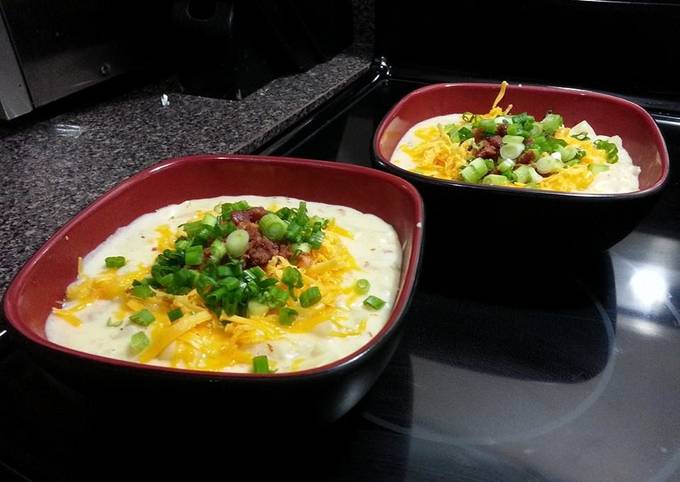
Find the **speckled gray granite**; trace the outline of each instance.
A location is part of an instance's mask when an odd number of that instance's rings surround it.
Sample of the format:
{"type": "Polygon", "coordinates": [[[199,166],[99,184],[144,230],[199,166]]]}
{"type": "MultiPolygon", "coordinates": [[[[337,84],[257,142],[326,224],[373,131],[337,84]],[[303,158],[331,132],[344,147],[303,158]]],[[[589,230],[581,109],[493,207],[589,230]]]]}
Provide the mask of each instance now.
{"type": "Polygon", "coordinates": [[[60,115],[13,132],[0,133],[0,171],[2,175],[0,198],[0,236],[3,261],[0,265],[0,296],[4,293],[11,278],[35,250],[55,231],[78,212],[114,185],[142,169],[163,159],[197,153],[248,153],[272,138],[316,107],[369,68],[371,62],[365,57],[344,53],[304,73],[275,80],[240,102],[168,93],[169,106],[161,106],[162,85],[150,86],[100,104],[60,115]],[[79,125],[81,133],[77,138],[59,135],[59,124],[79,125]]]}

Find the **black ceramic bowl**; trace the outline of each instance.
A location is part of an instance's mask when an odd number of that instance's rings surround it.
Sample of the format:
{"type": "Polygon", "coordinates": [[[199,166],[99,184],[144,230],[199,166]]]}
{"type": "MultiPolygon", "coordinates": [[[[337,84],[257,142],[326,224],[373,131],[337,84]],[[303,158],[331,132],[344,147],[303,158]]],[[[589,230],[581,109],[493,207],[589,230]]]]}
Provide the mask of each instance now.
{"type": "Polygon", "coordinates": [[[423,203],[415,188],[402,179],[376,170],[338,163],[257,156],[195,156],[163,162],[126,180],[83,211],[56,233],[26,264],[12,282],[4,298],[4,311],[13,333],[48,369],[84,390],[105,393],[148,406],[158,402],[180,410],[184,403],[205,403],[218,411],[255,414],[258,420],[279,420],[331,421],[346,413],[366,393],[388,362],[398,342],[403,316],[409,304],[416,280],[422,244],[423,203]],[[297,372],[263,375],[200,371],[161,367],[113,359],[77,351],[53,343],[47,339],[44,329],[46,319],[51,310],[64,296],[67,287],[76,277],[77,259],[94,249],[119,227],[126,225],[141,215],[167,205],[192,199],[245,193],[266,196],[285,195],[301,199],[349,206],[378,216],[393,226],[401,242],[403,258],[399,290],[387,324],[368,343],[353,353],[328,365],[297,372]]]}
{"type": "Polygon", "coordinates": [[[509,86],[502,104],[513,104],[513,112],[526,112],[540,118],[550,110],[562,114],[566,125],[573,125],[585,119],[601,135],[620,135],[635,164],[641,168],[639,191],[620,194],[569,193],[468,184],[462,182],[442,180],[411,172],[392,164],[390,160],[399,140],[414,125],[431,117],[462,112],[487,112],[497,93],[498,84],[436,84],[413,91],[393,107],[378,126],[373,143],[374,161],[378,167],[411,181],[419,190],[425,201],[428,218],[428,256],[454,247],[463,248],[477,244],[511,253],[524,252],[528,261],[519,265],[531,266],[531,252],[544,256],[564,250],[598,250],[610,247],[628,234],[649,210],[667,180],[669,168],[669,158],[662,135],[651,116],[639,106],[624,99],[587,91],[553,87],[509,86]]]}

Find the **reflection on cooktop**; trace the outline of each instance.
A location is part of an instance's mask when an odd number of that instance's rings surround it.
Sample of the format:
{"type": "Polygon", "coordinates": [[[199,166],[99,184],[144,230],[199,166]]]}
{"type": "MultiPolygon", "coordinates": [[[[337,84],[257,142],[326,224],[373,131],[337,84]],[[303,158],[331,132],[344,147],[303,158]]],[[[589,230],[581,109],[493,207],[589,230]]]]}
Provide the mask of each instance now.
{"type": "Polygon", "coordinates": [[[393,404],[379,403],[377,411],[366,410],[365,417],[379,425],[427,440],[490,445],[528,439],[552,430],[578,416],[590,406],[605,389],[613,368],[612,354],[616,325],[612,267],[608,254],[602,255],[579,262],[550,263],[548,268],[522,271],[493,268],[494,261],[475,263],[468,266],[457,263],[445,271],[457,273],[448,279],[432,275],[442,270],[440,265],[426,265],[409,317],[411,323],[401,345],[408,354],[409,380],[396,377],[391,387],[403,387],[405,397],[414,401],[408,414],[382,416],[382,407],[393,404]],[[465,417],[451,417],[453,412],[465,417]]]}

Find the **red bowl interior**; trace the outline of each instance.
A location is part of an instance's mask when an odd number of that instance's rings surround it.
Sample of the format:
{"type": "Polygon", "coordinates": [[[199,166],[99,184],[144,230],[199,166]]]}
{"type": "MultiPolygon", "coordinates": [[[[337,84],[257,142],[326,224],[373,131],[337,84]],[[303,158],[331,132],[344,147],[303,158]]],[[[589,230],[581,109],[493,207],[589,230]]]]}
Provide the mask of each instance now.
{"type": "MultiPolygon", "coordinates": [[[[79,352],[49,342],[45,336],[44,325],[50,311],[64,297],[67,286],[77,277],[77,259],[93,250],[119,227],[127,225],[141,215],[167,205],[191,199],[230,195],[283,195],[311,201],[345,205],[380,217],[395,228],[403,248],[403,258],[400,288],[392,313],[385,327],[360,352],[365,351],[391,329],[406,308],[415,281],[422,240],[423,206],[421,198],[415,188],[401,178],[371,169],[338,163],[258,156],[193,156],[163,162],[126,180],[83,211],[56,233],[25,265],[10,285],[4,300],[5,314],[12,326],[32,342],[77,356],[120,365],[128,365],[153,370],[175,370],[120,361],[79,352]]],[[[339,365],[356,356],[358,352],[330,365],[288,375],[293,376],[315,372],[339,365]]],[[[211,377],[227,377],[236,375],[210,373],[211,377]]],[[[182,373],[207,374],[199,371],[181,370],[182,373]]]]}
{"type": "MultiPolygon", "coordinates": [[[[655,122],[645,110],[636,104],[614,96],[581,90],[551,87],[509,85],[500,107],[512,104],[514,113],[526,112],[540,119],[550,110],[562,115],[568,127],[586,119],[598,134],[620,136],[634,163],[641,168],[640,181],[640,191],[655,189],[662,185],[668,174],[669,158],[663,138],[655,122]]],[[[499,90],[499,84],[435,84],[414,91],[402,99],[384,118],[374,138],[374,151],[384,163],[388,163],[400,139],[416,123],[436,116],[464,112],[483,113],[488,112],[499,90]]]]}

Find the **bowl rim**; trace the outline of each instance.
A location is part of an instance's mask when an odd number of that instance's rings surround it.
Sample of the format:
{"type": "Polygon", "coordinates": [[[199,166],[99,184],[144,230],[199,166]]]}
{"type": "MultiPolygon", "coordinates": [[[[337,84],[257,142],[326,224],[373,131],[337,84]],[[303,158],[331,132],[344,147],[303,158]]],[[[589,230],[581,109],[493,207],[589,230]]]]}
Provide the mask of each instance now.
{"type": "Polygon", "coordinates": [[[425,215],[423,200],[416,188],[403,178],[371,168],[344,163],[297,158],[257,155],[219,154],[198,154],[167,159],[154,164],[118,183],[80,211],[45,241],[42,245],[24,264],[11,281],[3,297],[3,312],[10,328],[37,347],[67,355],[85,362],[93,362],[116,368],[130,368],[141,374],[152,374],[213,380],[261,380],[311,379],[351,369],[362,359],[379,349],[400,326],[412,300],[421,264],[425,215]],[[131,188],[157,173],[164,170],[189,165],[198,161],[207,162],[251,162],[256,164],[303,168],[311,167],[334,170],[373,178],[393,185],[398,189],[404,190],[413,203],[416,218],[413,233],[410,239],[412,246],[410,257],[402,260],[410,262],[404,276],[403,288],[398,292],[390,314],[384,326],[366,343],[346,356],[318,367],[292,372],[265,374],[212,371],[160,366],[107,357],[80,351],[57,344],[35,333],[22,322],[18,312],[18,298],[29,274],[33,268],[52,248],[67,231],[114,198],[121,192],[131,188]]]}
{"type": "Polygon", "coordinates": [[[528,84],[508,84],[508,88],[519,88],[540,93],[568,93],[597,98],[618,104],[634,111],[643,118],[653,134],[653,139],[659,150],[662,171],[659,179],[651,186],[643,190],[623,193],[596,193],[552,191],[529,188],[518,189],[510,187],[466,183],[459,181],[441,179],[413,172],[398,166],[382,157],[379,143],[388,125],[402,109],[405,104],[411,102],[413,98],[433,90],[484,88],[498,88],[499,84],[487,82],[465,82],[461,83],[437,83],[424,86],[409,92],[392,107],[380,122],[373,136],[372,149],[375,161],[382,167],[394,174],[416,183],[423,183],[435,186],[450,186],[454,188],[494,192],[542,198],[563,197],[592,200],[596,202],[644,197],[654,194],[663,188],[669,178],[670,163],[666,143],[657,124],[648,112],[638,104],[623,98],[608,94],[582,89],[566,87],[528,84]]]}

